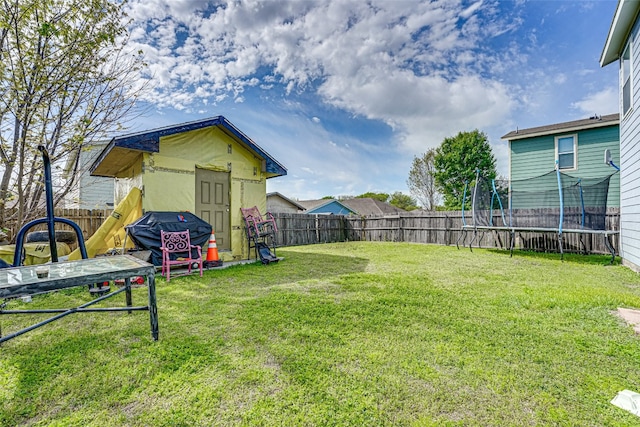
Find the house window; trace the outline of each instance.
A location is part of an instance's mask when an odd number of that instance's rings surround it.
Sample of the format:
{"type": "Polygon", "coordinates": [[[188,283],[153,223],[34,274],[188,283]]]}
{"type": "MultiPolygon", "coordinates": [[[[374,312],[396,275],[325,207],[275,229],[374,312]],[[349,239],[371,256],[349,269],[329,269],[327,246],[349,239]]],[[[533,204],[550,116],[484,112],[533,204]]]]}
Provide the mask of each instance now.
{"type": "Polygon", "coordinates": [[[632,106],[632,92],[631,87],[632,83],[631,74],[631,45],[628,43],[621,57],[620,63],[621,71],[620,69],[621,77],[620,79],[622,87],[622,115],[625,116],[632,106]]]}
{"type": "Polygon", "coordinates": [[[576,169],[577,139],[577,135],[565,135],[567,136],[555,137],[556,159],[559,169],[576,169]]]}

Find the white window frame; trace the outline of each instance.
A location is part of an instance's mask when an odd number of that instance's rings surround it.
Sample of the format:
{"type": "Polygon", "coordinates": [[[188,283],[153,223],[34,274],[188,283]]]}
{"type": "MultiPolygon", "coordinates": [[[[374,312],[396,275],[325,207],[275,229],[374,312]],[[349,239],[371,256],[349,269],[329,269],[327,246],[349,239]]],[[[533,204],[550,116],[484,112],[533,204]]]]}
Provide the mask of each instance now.
{"type": "Polygon", "coordinates": [[[627,114],[633,110],[633,65],[632,46],[631,39],[630,37],[620,57],[620,109],[623,118],[627,116],[627,114]],[[628,99],[628,105],[625,110],[625,93],[627,93],[628,99]],[[628,69],[628,72],[625,76],[625,64],[628,69]],[[625,92],[625,85],[627,89],[625,92]]]}
{"type": "Polygon", "coordinates": [[[578,166],[577,162],[578,156],[578,134],[568,134],[564,135],[559,135],[554,138],[555,146],[555,160],[558,168],[560,168],[559,160],[559,154],[569,154],[567,153],[559,153],[559,140],[567,138],[573,138],[573,166],[569,168],[562,168],[560,169],[564,171],[568,171],[577,170],[578,166]]]}

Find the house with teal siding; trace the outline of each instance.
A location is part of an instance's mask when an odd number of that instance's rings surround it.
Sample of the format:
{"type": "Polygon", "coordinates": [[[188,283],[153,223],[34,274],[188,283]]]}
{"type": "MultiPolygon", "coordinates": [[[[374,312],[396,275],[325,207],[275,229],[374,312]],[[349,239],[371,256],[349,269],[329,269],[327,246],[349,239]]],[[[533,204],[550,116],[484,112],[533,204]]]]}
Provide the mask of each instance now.
{"type": "Polygon", "coordinates": [[[616,62],[619,68],[620,157],[620,253],[623,264],[640,272],[640,143],[640,90],[640,14],[640,3],[636,0],[619,0],[611,24],[600,59],[600,65],[603,67],[616,62]]]}
{"type": "Polygon", "coordinates": [[[614,173],[610,180],[607,207],[620,207],[620,174],[604,161],[605,150],[609,150],[614,164],[619,164],[620,152],[619,113],[601,116],[595,116],[585,119],[511,131],[502,137],[509,144],[509,179],[513,186],[521,180],[537,177],[556,170],[556,164],[561,172],[584,179],[604,177],[614,173]]]}

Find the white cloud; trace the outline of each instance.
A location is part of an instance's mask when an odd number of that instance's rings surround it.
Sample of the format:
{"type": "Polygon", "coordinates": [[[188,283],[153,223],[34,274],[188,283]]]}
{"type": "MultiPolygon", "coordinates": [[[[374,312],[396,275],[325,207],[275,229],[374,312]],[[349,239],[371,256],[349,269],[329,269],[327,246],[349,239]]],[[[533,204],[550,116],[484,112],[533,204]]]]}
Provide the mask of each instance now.
{"type": "Polygon", "coordinates": [[[476,2],[460,13],[460,17],[467,19],[473,15],[473,13],[477,11],[481,6],[483,2],[482,0],[476,2]]]}
{"type": "Polygon", "coordinates": [[[267,150],[291,168],[287,179],[268,180],[291,189],[282,193],[294,196],[318,182],[335,190],[334,194],[346,194],[349,189],[367,188],[375,192],[377,183],[387,183],[389,173],[406,174],[413,156],[439,144],[443,138],[464,130],[489,130],[496,155],[502,161],[508,158],[505,144],[498,139],[512,128],[558,123],[558,109],[604,114],[617,110],[616,88],[602,90],[590,65],[578,64],[575,71],[558,63],[530,60],[547,43],[548,25],[543,15],[530,18],[519,9],[531,4],[522,0],[510,3],[506,14],[504,4],[494,0],[390,1],[280,1],[130,0],[127,7],[134,21],[131,30],[132,49],[143,49],[155,87],[147,100],[160,108],[171,107],[184,111],[205,111],[229,115],[214,108],[223,101],[235,108],[241,103],[251,104],[256,93],[272,100],[270,111],[260,111],[241,124],[243,129],[255,122],[260,141],[271,141],[276,146],[267,150]],[[388,141],[371,141],[328,131],[331,118],[295,102],[302,93],[308,101],[357,117],[387,124],[395,131],[388,141]],[[575,103],[575,97],[558,98],[558,93],[575,82],[576,77],[591,75],[595,85],[582,87],[587,94],[575,103]],[[537,124],[514,120],[514,111],[531,120],[537,124]],[[523,30],[526,19],[536,22],[523,30]]]}
{"type": "Polygon", "coordinates": [[[576,109],[587,115],[598,114],[596,115],[611,114],[619,111],[619,94],[616,86],[611,86],[595,93],[591,93],[581,100],[570,105],[575,109],[576,109]]]}
{"type": "MultiPolygon", "coordinates": [[[[477,59],[471,51],[485,35],[475,16],[484,9],[491,10],[480,1],[466,8],[458,2],[350,2],[232,2],[217,8],[210,2],[132,0],[129,5],[134,22],[132,30],[137,47],[146,51],[151,70],[159,85],[150,102],[167,106],[172,105],[175,94],[181,91],[192,97],[191,103],[198,103],[206,96],[213,97],[216,92],[226,92],[238,97],[250,80],[267,70],[263,83],[278,81],[291,90],[302,89],[313,82],[328,82],[363,92],[358,86],[368,86],[368,90],[376,90],[372,83],[379,85],[379,90],[385,92],[385,85],[404,75],[417,79],[443,76],[450,80],[456,80],[456,73],[450,74],[459,59],[470,65],[477,59]],[[194,85],[208,88],[199,94],[193,91],[194,85]],[[461,19],[468,20],[464,25],[458,25],[461,19]]],[[[359,114],[370,114],[363,101],[350,106],[349,111],[359,114]]],[[[324,91],[330,94],[328,101],[341,106],[347,102],[337,93],[324,91]]],[[[353,93],[344,97],[353,100],[353,93]]]]}
{"type": "MultiPolygon", "coordinates": [[[[513,59],[497,58],[485,48],[486,39],[514,29],[520,23],[501,19],[493,5],[478,1],[466,6],[460,1],[423,2],[265,1],[230,2],[220,5],[205,1],[131,0],[129,14],[134,20],[131,32],[134,48],[144,50],[156,86],[148,100],[157,106],[196,111],[230,97],[237,102],[243,101],[245,88],[254,87],[269,91],[280,85],[288,92],[313,90],[326,103],[354,115],[386,123],[397,132],[394,140],[380,146],[353,138],[339,139],[322,129],[320,118],[313,116],[307,128],[292,131],[303,144],[291,144],[273,153],[276,158],[295,158],[295,174],[315,177],[341,195],[360,187],[375,187],[375,182],[384,182],[391,164],[404,174],[410,165],[412,155],[439,144],[443,138],[459,131],[490,126],[503,120],[512,104],[507,83],[490,79],[485,70],[507,69],[513,59]],[[387,163],[381,167],[379,159],[382,155],[387,163]]],[[[290,121],[275,130],[274,141],[280,140],[290,121]]],[[[301,185],[304,177],[285,185],[301,185]]],[[[261,139],[269,139],[262,128],[261,139]]]]}

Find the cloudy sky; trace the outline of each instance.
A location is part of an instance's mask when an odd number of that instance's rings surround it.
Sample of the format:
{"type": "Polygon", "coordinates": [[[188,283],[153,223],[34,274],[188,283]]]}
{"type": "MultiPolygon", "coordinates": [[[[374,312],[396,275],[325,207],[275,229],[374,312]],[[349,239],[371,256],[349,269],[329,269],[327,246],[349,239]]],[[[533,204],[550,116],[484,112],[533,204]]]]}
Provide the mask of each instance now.
{"type": "Polygon", "coordinates": [[[146,99],[151,111],[135,123],[134,131],[223,115],[287,168],[288,175],[268,180],[267,189],[300,200],[378,192],[409,194],[406,182],[413,158],[461,131],[481,130],[488,136],[501,173],[507,175],[507,144],[499,138],[508,131],[618,112],[618,70],[615,64],[600,69],[599,59],[617,3],[613,0],[423,1],[384,0],[282,1],[129,0],[131,47],[143,50],[150,68],[143,78],[152,80],[154,87],[146,99]]]}

